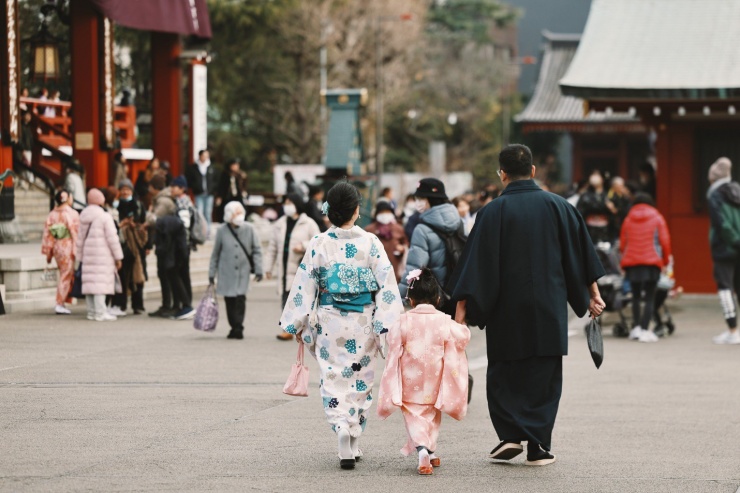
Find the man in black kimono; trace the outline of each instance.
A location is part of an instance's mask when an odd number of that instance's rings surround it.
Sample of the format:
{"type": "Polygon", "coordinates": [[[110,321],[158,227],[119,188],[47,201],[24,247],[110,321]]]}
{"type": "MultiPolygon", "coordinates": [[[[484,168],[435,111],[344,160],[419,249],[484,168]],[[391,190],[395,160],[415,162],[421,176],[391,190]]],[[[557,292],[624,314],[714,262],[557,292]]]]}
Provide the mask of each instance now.
{"type": "Polygon", "coordinates": [[[457,301],[456,321],[486,327],[488,360],[487,389],[490,416],[501,442],[488,457],[507,461],[524,451],[521,442],[528,441],[527,465],[546,465],[556,461],[550,450],[551,437],[562,389],[562,356],[567,355],[568,335],[568,302],[578,316],[601,314],[605,305],[599,294],[596,280],[605,274],[594,249],[584,221],[574,207],[560,197],[540,189],[533,180],[535,171],[530,150],[526,146],[513,144],[503,149],[499,155],[500,177],[505,188],[501,196],[480,210],[453,277],[453,299],[457,301]]]}

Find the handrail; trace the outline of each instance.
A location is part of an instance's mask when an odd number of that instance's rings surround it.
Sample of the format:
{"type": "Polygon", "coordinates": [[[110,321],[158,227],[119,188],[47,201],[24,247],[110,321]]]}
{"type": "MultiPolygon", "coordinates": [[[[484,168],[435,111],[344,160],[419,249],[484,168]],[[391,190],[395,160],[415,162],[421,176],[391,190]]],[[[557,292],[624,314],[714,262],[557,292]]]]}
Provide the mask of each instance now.
{"type": "Polygon", "coordinates": [[[38,190],[43,192],[49,195],[49,202],[50,210],[54,209],[54,196],[56,188],[54,184],[50,178],[44,174],[30,166],[26,165],[22,160],[14,159],[13,164],[15,172],[15,179],[20,179],[25,181],[38,190]],[[41,181],[46,185],[46,190],[34,182],[25,179],[22,172],[28,172],[41,181]]]}
{"type": "Polygon", "coordinates": [[[50,123],[36,113],[32,113],[32,121],[37,129],[42,129],[42,135],[56,134],[72,143],[72,135],[50,123]]]}

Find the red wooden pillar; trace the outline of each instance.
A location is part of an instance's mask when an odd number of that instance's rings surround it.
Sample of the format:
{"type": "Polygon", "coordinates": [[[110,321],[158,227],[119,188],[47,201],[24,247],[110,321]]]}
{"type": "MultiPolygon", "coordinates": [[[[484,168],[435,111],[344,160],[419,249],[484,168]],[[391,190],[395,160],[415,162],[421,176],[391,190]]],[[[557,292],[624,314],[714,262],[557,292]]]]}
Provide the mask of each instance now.
{"type": "Polygon", "coordinates": [[[656,176],[656,203],[657,207],[670,223],[671,208],[670,210],[671,200],[671,184],[669,179],[671,171],[670,167],[671,159],[671,126],[664,123],[659,123],[656,127],[657,136],[656,143],[656,161],[657,165],[656,176]]]}
{"type": "Polygon", "coordinates": [[[103,17],[92,6],[88,0],[75,0],[70,3],[71,27],[70,25],[72,80],[73,136],[74,156],[81,162],[86,171],[86,183],[88,187],[104,187],[109,185],[109,155],[102,147],[101,130],[101,104],[102,100],[101,87],[101,28],[103,17]]]}
{"type": "Polygon", "coordinates": [[[174,178],[182,173],[182,71],[179,58],[182,48],[179,34],[151,32],[152,68],[152,138],[154,155],[161,160],[169,161],[171,168],[171,173],[174,178]]]}
{"type": "MultiPolygon", "coordinates": [[[[13,168],[13,151],[11,142],[20,140],[20,113],[18,102],[20,92],[19,83],[19,51],[18,0],[3,0],[0,4],[0,35],[3,39],[4,50],[0,50],[0,111],[0,174],[6,170],[13,168]]],[[[8,187],[12,186],[12,179],[8,178],[3,184],[8,187]]]]}

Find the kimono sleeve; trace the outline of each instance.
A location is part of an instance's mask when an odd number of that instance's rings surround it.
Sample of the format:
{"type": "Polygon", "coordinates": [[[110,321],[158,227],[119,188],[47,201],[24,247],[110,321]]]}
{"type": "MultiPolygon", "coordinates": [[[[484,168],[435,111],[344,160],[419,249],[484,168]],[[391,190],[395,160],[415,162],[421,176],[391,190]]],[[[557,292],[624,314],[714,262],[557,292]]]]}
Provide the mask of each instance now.
{"type": "Polygon", "coordinates": [[[402,381],[400,367],[400,361],[403,353],[401,320],[399,320],[389,331],[387,336],[388,350],[387,363],[381,379],[378,397],[377,414],[381,419],[385,419],[393,413],[396,409],[402,405],[402,381]]]}
{"type": "Polygon", "coordinates": [[[465,349],[470,339],[470,332],[467,326],[459,324],[450,319],[450,338],[445,341],[442,376],[437,400],[435,404],[435,408],[457,420],[463,419],[467,412],[468,382],[468,364],[465,349]]]}
{"type": "Polygon", "coordinates": [[[589,305],[589,286],[605,274],[604,269],[597,255],[583,218],[572,206],[568,205],[563,207],[560,228],[560,238],[562,257],[562,265],[567,291],[567,298],[570,305],[579,317],[585,316],[589,305]]]}
{"type": "Polygon", "coordinates": [[[52,252],[54,244],[54,239],[50,233],[50,228],[53,222],[52,217],[50,213],[46,220],[43,233],[42,240],[42,254],[48,257],[52,256],[52,252]]]}
{"type": "Polygon", "coordinates": [[[371,235],[372,241],[370,249],[370,266],[379,288],[374,296],[376,305],[373,317],[373,328],[375,333],[381,334],[386,332],[395,325],[403,311],[403,307],[394,269],[381,242],[375,235],[371,235]]]}
{"type": "Polygon", "coordinates": [[[313,264],[314,243],[317,239],[313,239],[305,254],[297,271],[279,323],[285,332],[303,337],[304,342],[309,344],[313,342],[310,335],[310,329],[303,334],[309,325],[309,318],[318,300],[319,280],[318,273],[313,264]]]}

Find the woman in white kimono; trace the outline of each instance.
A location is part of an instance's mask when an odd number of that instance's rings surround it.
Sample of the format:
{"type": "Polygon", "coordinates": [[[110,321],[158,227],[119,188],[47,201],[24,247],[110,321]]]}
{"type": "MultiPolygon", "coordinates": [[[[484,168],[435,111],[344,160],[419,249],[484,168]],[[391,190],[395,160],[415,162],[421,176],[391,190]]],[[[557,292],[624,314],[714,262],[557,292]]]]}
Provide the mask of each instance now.
{"type": "Polygon", "coordinates": [[[329,230],[313,238],[300,265],[279,324],[285,332],[298,335],[319,363],[321,381],[320,388],[327,420],[338,437],[340,466],[350,470],[361,455],[357,442],[365,427],[369,409],[372,404],[372,389],[380,336],[396,323],[403,311],[394,270],[379,239],[375,236],[354,225],[359,216],[360,195],[355,187],[345,182],[340,182],[328,192],[324,210],[333,225],[329,230]]]}

